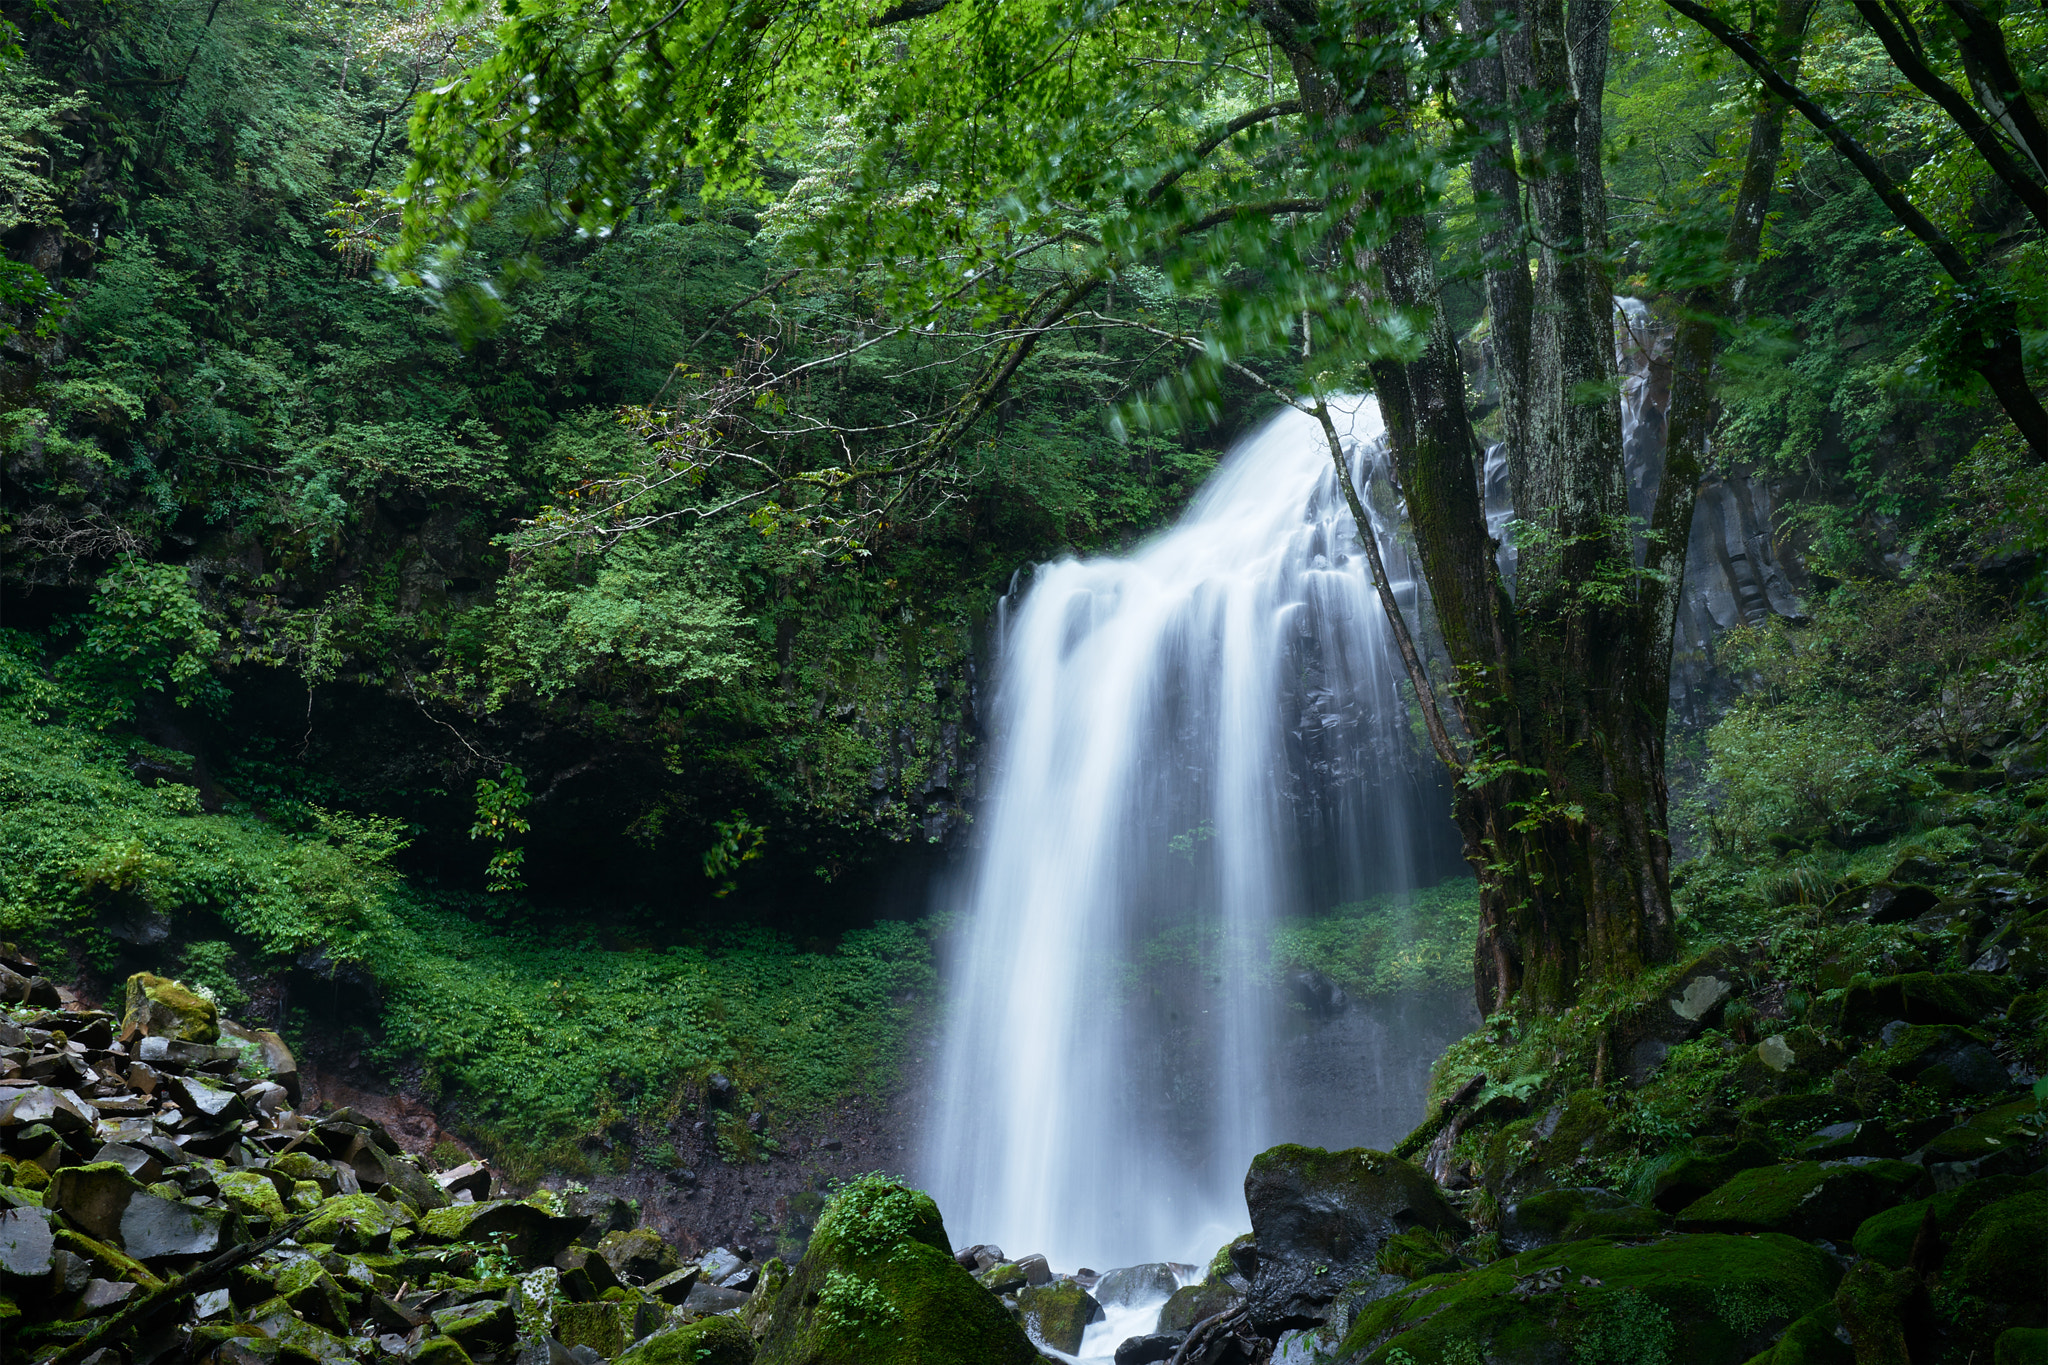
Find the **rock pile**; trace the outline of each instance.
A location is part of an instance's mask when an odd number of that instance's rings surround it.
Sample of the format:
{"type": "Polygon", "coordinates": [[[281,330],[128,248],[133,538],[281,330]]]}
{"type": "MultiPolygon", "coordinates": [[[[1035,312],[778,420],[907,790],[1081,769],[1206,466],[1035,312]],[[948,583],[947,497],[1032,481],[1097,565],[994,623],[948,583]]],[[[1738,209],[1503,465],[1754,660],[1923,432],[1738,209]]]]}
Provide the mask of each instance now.
{"type": "Polygon", "coordinates": [[[687,1264],[623,1202],[575,1192],[507,1199],[481,1164],[433,1173],[400,1149],[379,1124],[352,1110],[301,1114],[296,1063],[278,1035],[223,1023],[207,997],[147,973],[129,980],[123,1014],[65,1007],[30,965],[3,944],[0,951],[0,1233],[0,1360],[68,1365],[145,1365],[207,1359],[218,1365],[305,1365],[395,1359],[453,1365],[519,1357],[524,1365],[599,1365],[654,1337],[689,1363],[752,1360],[753,1342],[730,1319],[704,1320],[746,1306],[763,1270],[722,1247],[699,1265],[687,1264]]]}

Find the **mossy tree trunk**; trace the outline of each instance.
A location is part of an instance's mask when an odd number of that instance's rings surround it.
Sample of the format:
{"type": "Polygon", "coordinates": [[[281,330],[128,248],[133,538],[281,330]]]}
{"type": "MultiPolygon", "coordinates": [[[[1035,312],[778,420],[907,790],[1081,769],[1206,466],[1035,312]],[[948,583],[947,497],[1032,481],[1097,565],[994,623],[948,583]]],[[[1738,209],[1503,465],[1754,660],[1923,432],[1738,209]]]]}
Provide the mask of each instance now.
{"type": "MultiPolygon", "coordinates": [[[[1369,261],[1380,298],[1427,324],[1419,355],[1373,362],[1370,375],[1388,430],[1394,469],[1455,678],[1441,690],[1415,678],[1425,698],[1442,691],[1463,732],[1442,756],[1456,774],[1455,816],[1481,884],[1482,926],[1474,960],[1480,1008],[1562,1006],[1591,981],[1628,977],[1676,952],[1669,882],[1665,741],[1671,638],[1701,462],[1712,323],[1692,337],[1688,436],[1659,492],[1650,526],[1631,524],[1625,478],[1612,287],[1605,268],[1607,208],[1599,154],[1610,7],[1587,0],[1514,0],[1502,5],[1496,44],[1458,70],[1453,87],[1470,120],[1493,137],[1472,163],[1474,192],[1494,216],[1485,239],[1486,279],[1519,560],[1513,593],[1502,580],[1485,519],[1463,360],[1447,319],[1426,226],[1418,217],[1396,223],[1369,261]]],[[[1324,20],[1305,0],[1262,0],[1261,21],[1293,65],[1305,107],[1399,123],[1423,98],[1400,72],[1385,72],[1346,110],[1317,43],[1300,38],[1324,20]]],[[[1764,194],[1778,158],[1782,112],[1763,107],[1752,130],[1764,194]]],[[[1753,259],[1762,202],[1746,192],[1728,242],[1730,259],[1753,259]]],[[[1494,24],[1493,6],[1466,0],[1459,20],[1468,37],[1494,24]]],[[[1361,30],[1362,44],[1392,36],[1361,30]]]]}

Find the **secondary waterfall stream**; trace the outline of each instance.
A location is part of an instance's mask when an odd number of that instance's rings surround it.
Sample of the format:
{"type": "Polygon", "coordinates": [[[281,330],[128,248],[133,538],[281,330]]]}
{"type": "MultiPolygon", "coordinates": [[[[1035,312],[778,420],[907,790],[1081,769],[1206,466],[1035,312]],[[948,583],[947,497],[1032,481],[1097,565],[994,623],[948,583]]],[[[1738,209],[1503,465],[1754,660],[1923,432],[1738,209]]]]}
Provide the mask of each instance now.
{"type": "MultiPolygon", "coordinates": [[[[1461,868],[1438,777],[1417,739],[1398,659],[1316,422],[1286,410],[1232,448],[1181,522],[1128,556],[1042,565],[1000,623],[994,720],[996,777],[958,908],[966,912],[952,963],[947,1038],[919,1171],[957,1238],[1046,1254],[1057,1268],[1203,1259],[1246,1225],[1241,1182],[1251,1156],[1278,1141],[1385,1145],[1412,1125],[1426,1061],[1463,1023],[1404,1045],[1403,1028],[1355,1019],[1320,1049],[1312,1030],[1340,1005],[1322,984],[1279,977],[1268,944],[1276,923],[1354,897],[1429,883],[1461,868]],[[1381,1083],[1393,1071],[1406,1078],[1394,1102],[1381,1083]]],[[[1354,462],[1365,464],[1383,431],[1368,399],[1342,413],[1354,462]]],[[[1397,594],[1414,605],[1405,558],[1381,535],[1397,594]]]]}

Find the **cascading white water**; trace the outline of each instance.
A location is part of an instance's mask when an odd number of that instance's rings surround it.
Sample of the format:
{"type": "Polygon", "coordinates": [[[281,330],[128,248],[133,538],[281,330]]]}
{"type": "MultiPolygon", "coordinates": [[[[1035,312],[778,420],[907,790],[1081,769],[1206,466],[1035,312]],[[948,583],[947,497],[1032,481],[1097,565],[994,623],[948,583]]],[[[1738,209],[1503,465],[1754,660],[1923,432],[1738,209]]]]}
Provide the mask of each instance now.
{"type": "MultiPolygon", "coordinates": [[[[1277,918],[1441,876],[1458,868],[1443,791],[1414,737],[1397,658],[1318,425],[1290,410],[1236,445],[1181,522],[1128,557],[1043,565],[999,633],[994,789],[983,811],[950,978],[945,1055],[917,1173],[938,1200],[955,1240],[997,1242],[1013,1254],[1044,1253],[1060,1268],[1164,1259],[1201,1260],[1246,1224],[1241,1182],[1250,1157],[1276,1140],[1363,1140],[1366,1117],[1334,1108],[1373,1104],[1371,1087],[1325,1079],[1288,1052],[1291,1020],[1266,944],[1277,918]]],[[[1369,399],[1346,411],[1355,461],[1383,434],[1369,399]]],[[[1399,596],[1413,606],[1405,561],[1381,535],[1399,596]]],[[[1375,1131],[1401,1133],[1414,1121],[1409,1099],[1375,1131]]],[[[1370,1069],[1352,1048],[1342,1066],[1370,1069]]]]}

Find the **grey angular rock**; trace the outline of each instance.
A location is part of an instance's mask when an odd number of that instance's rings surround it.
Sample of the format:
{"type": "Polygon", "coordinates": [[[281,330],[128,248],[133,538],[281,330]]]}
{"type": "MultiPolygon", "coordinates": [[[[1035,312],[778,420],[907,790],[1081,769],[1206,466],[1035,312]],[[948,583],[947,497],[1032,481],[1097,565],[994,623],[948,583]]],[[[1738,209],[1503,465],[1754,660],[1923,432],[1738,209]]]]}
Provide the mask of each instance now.
{"type": "Polygon", "coordinates": [[[0,1209],[0,1278],[19,1280],[42,1280],[50,1275],[55,1247],[54,1238],[45,1209],[32,1207],[0,1209]]]}
{"type": "Polygon", "coordinates": [[[1337,1152],[1291,1145],[1272,1148],[1255,1158],[1245,1180],[1246,1197],[1258,1249],[1258,1268],[1246,1301],[1252,1323],[1264,1334],[1319,1323],[1342,1285],[1375,1274],[1378,1251],[1391,1237],[1418,1227],[1464,1234],[1469,1228],[1426,1174],[1410,1163],[1382,1152],[1360,1149],[1337,1152]]]}
{"type": "Polygon", "coordinates": [[[130,1200],[121,1217],[118,1243],[129,1255],[144,1261],[160,1258],[210,1256],[227,1248],[239,1223],[227,1210],[195,1206],[144,1193],[130,1200]]]}

